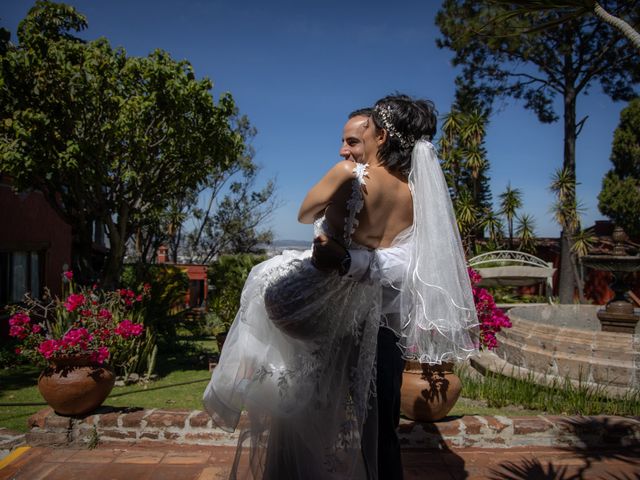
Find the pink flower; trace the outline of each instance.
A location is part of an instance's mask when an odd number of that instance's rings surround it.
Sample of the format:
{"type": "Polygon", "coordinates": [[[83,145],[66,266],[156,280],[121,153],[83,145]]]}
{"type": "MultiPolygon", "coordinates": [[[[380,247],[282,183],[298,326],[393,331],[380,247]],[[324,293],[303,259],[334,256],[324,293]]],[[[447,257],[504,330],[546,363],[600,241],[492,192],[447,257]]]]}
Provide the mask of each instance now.
{"type": "Polygon", "coordinates": [[[14,350],[15,354],[20,355],[22,351],[19,347],[16,347],[14,350]]]}
{"type": "Polygon", "coordinates": [[[139,336],[143,331],[143,326],[139,324],[134,324],[129,319],[125,319],[114,329],[115,333],[126,339],[132,336],[139,336]]]}
{"type": "Polygon", "coordinates": [[[17,313],[10,318],[9,323],[12,326],[17,326],[26,325],[30,323],[30,317],[26,314],[22,312],[18,313],[17,313]]]}
{"type": "Polygon", "coordinates": [[[472,286],[476,286],[482,279],[481,275],[476,271],[472,268],[468,268],[468,272],[472,286]]]}
{"type": "Polygon", "coordinates": [[[107,328],[96,329],[95,333],[100,339],[101,341],[105,341],[109,340],[113,333],[112,331],[107,328]]]}
{"type": "Polygon", "coordinates": [[[81,350],[86,350],[89,342],[93,341],[93,337],[86,328],[78,328],[70,330],[66,333],[62,339],[62,342],[65,347],[71,347],[78,346],[81,350]]]}
{"type": "Polygon", "coordinates": [[[85,303],[85,299],[84,295],[80,294],[71,294],[65,301],[64,305],[68,312],[72,312],[85,303]]]}
{"type": "Polygon", "coordinates": [[[10,325],[9,335],[13,337],[15,337],[21,340],[22,340],[27,337],[28,333],[28,330],[22,326],[18,325],[12,325],[11,327],[10,325]]]}
{"type": "Polygon", "coordinates": [[[98,350],[91,353],[91,360],[96,362],[100,364],[102,364],[109,358],[110,354],[110,353],[107,347],[103,346],[102,346],[98,348],[98,350]]]}
{"type": "Polygon", "coordinates": [[[118,291],[121,297],[131,299],[135,297],[135,293],[132,290],[128,289],[120,289],[118,291]]]}
{"type": "Polygon", "coordinates": [[[498,342],[495,334],[501,331],[502,328],[509,328],[512,326],[510,321],[503,311],[496,306],[493,296],[487,290],[478,286],[482,278],[475,270],[469,267],[468,271],[472,287],[472,291],[480,325],[480,346],[492,350],[498,346],[498,342]]]}
{"type": "MultiPolygon", "coordinates": [[[[124,317],[143,297],[129,289],[110,291],[93,290],[80,286],[77,293],[70,293],[61,299],[55,298],[51,303],[53,310],[49,320],[55,327],[49,332],[44,324],[30,318],[30,310],[21,306],[9,320],[10,335],[19,339],[16,352],[30,359],[41,361],[63,355],[88,355],[97,363],[108,362],[112,354],[118,356],[130,347],[129,343],[136,341],[145,331],[144,325],[136,323],[127,318],[122,322],[115,321],[124,317]],[[129,339],[126,343],[120,339],[129,339]]],[[[63,279],[66,283],[73,278],[73,272],[63,272],[63,279]]],[[[35,299],[35,308],[49,309],[49,303],[42,304],[35,299]]]]}
{"type": "Polygon", "coordinates": [[[10,336],[15,337],[21,340],[27,337],[29,332],[30,326],[30,318],[26,313],[20,312],[12,316],[9,321],[10,328],[9,333],[10,336]]]}
{"type": "Polygon", "coordinates": [[[60,350],[61,344],[56,340],[50,339],[42,342],[38,347],[38,352],[43,355],[47,360],[54,354],[60,350]]]}

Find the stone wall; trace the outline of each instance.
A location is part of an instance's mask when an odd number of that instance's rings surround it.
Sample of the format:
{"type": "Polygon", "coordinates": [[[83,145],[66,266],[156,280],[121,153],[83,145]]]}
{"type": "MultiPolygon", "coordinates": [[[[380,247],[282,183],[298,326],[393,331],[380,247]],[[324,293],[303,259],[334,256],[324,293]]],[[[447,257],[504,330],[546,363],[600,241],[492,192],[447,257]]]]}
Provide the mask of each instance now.
{"type": "MultiPolygon", "coordinates": [[[[640,445],[640,418],[614,417],[564,417],[543,415],[532,417],[464,416],[434,423],[420,423],[403,419],[400,424],[399,433],[403,448],[457,448],[470,447],[503,448],[526,446],[546,446],[579,448],[628,446],[640,445]]],[[[30,430],[25,437],[30,446],[91,446],[98,442],[129,444],[148,442],[217,446],[233,446],[237,444],[239,430],[247,426],[246,419],[242,418],[238,429],[232,434],[213,426],[209,415],[201,411],[169,410],[133,410],[102,407],[96,414],[80,418],[60,417],[50,409],[43,410],[29,419],[30,430]]]]}
{"type": "Polygon", "coordinates": [[[497,335],[499,346],[493,353],[503,361],[491,361],[491,355],[481,356],[477,361],[484,369],[499,372],[511,376],[526,376],[532,373],[548,382],[554,379],[562,381],[567,377],[575,384],[588,385],[605,390],[609,395],[620,396],[640,387],[640,334],[633,335],[622,333],[600,331],[596,321],[592,318],[595,314],[594,307],[553,305],[545,307],[520,307],[509,310],[509,316],[513,324],[512,328],[504,330],[497,335]],[[585,321],[582,329],[576,323],[581,317],[585,321]]]}

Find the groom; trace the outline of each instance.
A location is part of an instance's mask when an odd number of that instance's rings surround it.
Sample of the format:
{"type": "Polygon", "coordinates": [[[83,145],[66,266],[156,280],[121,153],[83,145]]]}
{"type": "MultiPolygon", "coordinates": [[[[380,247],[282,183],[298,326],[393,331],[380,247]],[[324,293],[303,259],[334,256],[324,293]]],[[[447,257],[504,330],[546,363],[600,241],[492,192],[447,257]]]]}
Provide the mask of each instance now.
{"type": "MultiPolygon", "coordinates": [[[[400,390],[404,364],[395,334],[391,329],[381,326],[378,333],[377,344],[377,371],[376,382],[378,418],[377,426],[369,420],[364,425],[365,434],[377,428],[378,446],[377,451],[378,477],[382,480],[401,480],[403,476],[399,439],[396,430],[399,424],[400,406],[400,390]]],[[[384,251],[372,252],[365,250],[346,250],[336,242],[321,234],[314,241],[313,257],[315,265],[323,270],[337,270],[342,275],[355,281],[374,281],[381,282],[383,278],[374,278],[368,269],[376,254],[379,260],[386,255],[385,261],[400,264],[404,258],[404,252],[397,248],[388,249],[384,251]]],[[[362,136],[371,115],[371,108],[365,108],[352,112],[344,127],[340,155],[346,160],[361,162],[364,156],[364,148],[362,136]]],[[[394,324],[392,316],[399,317],[399,312],[391,312],[389,308],[398,292],[390,287],[383,287],[383,301],[382,308],[386,324],[394,324]]]]}

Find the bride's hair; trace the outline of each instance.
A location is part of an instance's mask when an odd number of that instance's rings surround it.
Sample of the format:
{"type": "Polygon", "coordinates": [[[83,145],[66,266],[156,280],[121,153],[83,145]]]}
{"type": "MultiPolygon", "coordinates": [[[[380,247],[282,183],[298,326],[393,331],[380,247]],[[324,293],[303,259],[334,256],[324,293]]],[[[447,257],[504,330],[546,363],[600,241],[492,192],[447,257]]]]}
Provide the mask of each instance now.
{"type": "Polygon", "coordinates": [[[371,113],[376,128],[387,130],[387,138],[384,144],[379,147],[378,156],[381,164],[391,171],[408,172],[411,166],[411,155],[415,142],[420,139],[432,140],[436,132],[437,120],[437,112],[433,103],[429,100],[415,99],[403,94],[395,94],[383,98],[377,101],[371,113]]]}

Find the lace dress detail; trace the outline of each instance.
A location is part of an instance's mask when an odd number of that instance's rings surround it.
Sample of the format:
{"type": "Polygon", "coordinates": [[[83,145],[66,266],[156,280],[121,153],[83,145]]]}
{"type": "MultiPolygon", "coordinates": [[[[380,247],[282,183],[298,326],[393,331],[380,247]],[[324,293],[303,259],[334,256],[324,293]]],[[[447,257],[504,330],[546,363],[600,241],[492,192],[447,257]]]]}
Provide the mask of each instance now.
{"type": "MultiPolygon", "coordinates": [[[[311,252],[286,251],[252,268],[242,293],[240,309],[226,339],[219,363],[204,394],[204,406],[219,426],[228,430],[236,429],[242,409],[247,411],[250,426],[241,432],[231,478],[265,478],[343,479],[360,478],[376,478],[376,464],[365,464],[363,453],[365,442],[361,433],[365,418],[370,415],[369,402],[373,383],[377,333],[381,311],[381,288],[375,285],[351,282],[333,273],[321,272],[311,265],[311,252]]],[[[343,238],[350,244],[363,203],[362,187],[365,183],[366,165],[356,165],[343,238]]],[[[334,236],[327,227],[327,222],[322,219],[315,224],[316,230],[334,236]]],[[[366,459],[375,459],[375,453],[366,455],[366,459]]]]}
{"type": "Polygon", "coordinates": [[[359,222],[357,217],[364,205],[363,189],[366,185],[365,177],[368,177],[368,170],[369,164],[363,164],[357,163],[353,170],[356,179],[352,183],[352,190],[350,198],[347,202],[347,207],[348,215],[345,219],[344,231],[343,235],[344,239],[344,245],[347,247],[351,246],[351,237],[358,226],[359,222]]]}

